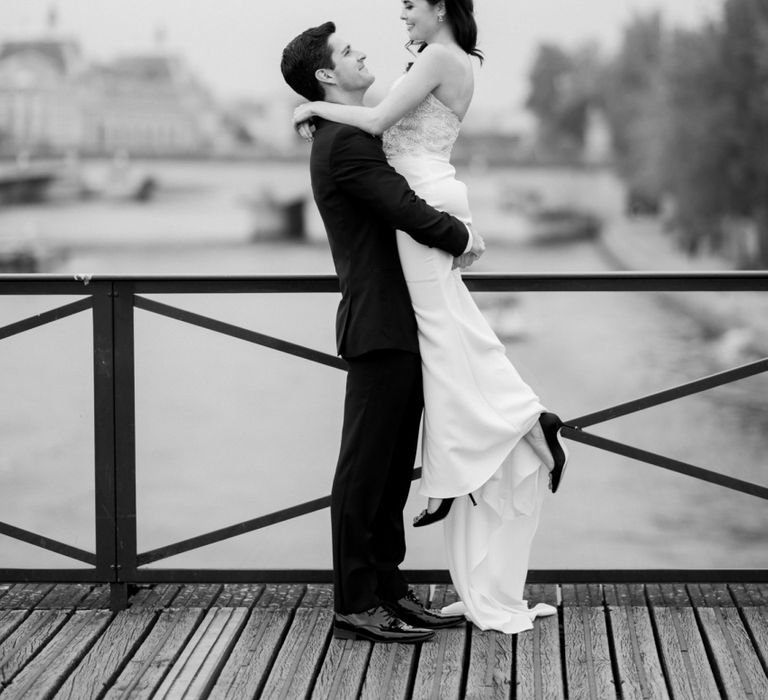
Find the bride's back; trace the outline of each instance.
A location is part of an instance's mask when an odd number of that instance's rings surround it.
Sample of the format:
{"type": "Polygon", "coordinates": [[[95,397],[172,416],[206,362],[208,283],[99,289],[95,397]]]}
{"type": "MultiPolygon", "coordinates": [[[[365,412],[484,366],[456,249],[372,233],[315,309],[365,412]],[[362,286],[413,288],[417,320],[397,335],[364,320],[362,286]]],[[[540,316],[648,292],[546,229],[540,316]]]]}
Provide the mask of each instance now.
{"type": "Polygon", "coordinates": [[[459,46],[455,45],[429,45],[425,51],[439,52],[441,68],[440,83],[433,91],[434,96],[458,116],[460,120],[464,118],[470,106],[474,91],[474,74],[470,57],[459,46]]]}

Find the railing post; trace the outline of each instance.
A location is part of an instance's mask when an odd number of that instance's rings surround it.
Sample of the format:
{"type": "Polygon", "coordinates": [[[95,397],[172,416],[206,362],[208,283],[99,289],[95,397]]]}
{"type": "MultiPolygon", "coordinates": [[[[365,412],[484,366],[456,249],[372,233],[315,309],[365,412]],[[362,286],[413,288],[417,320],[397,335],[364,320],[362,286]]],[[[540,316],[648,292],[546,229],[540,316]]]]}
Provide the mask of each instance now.
{"type": "Polygon", "coordinates": [[[113,284],[112,307],[114,311],[114,349],[115,371],[114,391],[115,441],[115,485],[114,498],[116,518],[115,525],[115,582],[120,588],[112,591],[113,607],[125,607],[127,603],[128,586],[135,578],[137,561],[135,407],[134,324],[134,283],[120,281],[113,284]]]}
{"type": "Polygon", "coordinates": [[[116,523],[115,500],[116,487],[115,480],[115,364],[114,360],[113,285],[108,281],[93,281],[91,290],[93,303],[94,425],[96,564],[97,574],[100,579],[113,585],[116,580],[116,523]]]}

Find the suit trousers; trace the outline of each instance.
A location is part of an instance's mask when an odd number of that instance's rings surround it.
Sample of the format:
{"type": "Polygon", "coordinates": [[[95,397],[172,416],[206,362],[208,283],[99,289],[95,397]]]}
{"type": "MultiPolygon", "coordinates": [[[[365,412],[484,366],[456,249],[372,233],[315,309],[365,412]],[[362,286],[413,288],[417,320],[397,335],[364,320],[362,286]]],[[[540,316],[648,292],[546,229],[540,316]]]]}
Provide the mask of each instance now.
{"type": "Polygon", "coordinates": [[[349,359],[340,453],[333,483],[331,502],[335,604],[336,612],[346,614],[362,612],[385,600],[394,601],[406,594],[408,586],[398,567],[404,559],[406,550],[403,511],[410,489],[423,407],[421,362],[418,354],[400,350],[379,350],[349,359]]]}

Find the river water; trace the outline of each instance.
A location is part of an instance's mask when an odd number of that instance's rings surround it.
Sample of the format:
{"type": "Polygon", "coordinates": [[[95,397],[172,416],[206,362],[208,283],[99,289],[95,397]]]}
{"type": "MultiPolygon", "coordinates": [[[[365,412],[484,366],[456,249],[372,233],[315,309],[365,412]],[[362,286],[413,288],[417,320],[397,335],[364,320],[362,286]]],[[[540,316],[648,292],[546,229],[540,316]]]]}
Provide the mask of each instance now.
{"type": "MultiPolygon", "coordinates": [[[[140,311],[136,315],[137,483],[139,550],[147,550],[328,494],[338,446],[344,383],[343,373],[140,311]]],[[[298,165],[150,163],[160,185],[157,199],[143,205],[105,197],[84,203],[65,199],[42,206],[13,207],[0,213],[0,235],[22,232],[67,253],[50,264],[54,273],[144,274],[332,273],[328,248],[310,217],[310,242],[252,241],[259,222],[249,205],[267,189],[280,198],[307,191],[306,168],[298,165]]],[[[768,567],[768,510],[764,501],[573,443],[571,462],[560,492],[548,497],[530,563],[535,568],[768,567]]],[[[716,372],[727,365],[723,344],[653,294],[571,293],[477,294],[476,299],[507,346],[509,356],[546,405],[568,419],[716,372]]],[[[90,315],[82,314],[0,342],[0,519],[85,549],[93,549],[93,417],[90,315]]],[[[761,379],[755,378],[594,427],[595,433],[751,481],[767,484],[768,416],[761,379]]],[[[587,242],[556,246],[532,246],[519,219],[501,204],[513,189],[539,190],[552,203],[590,202],[615,226],[620,226],[621,190],[607,174],[525,170],[465,173],[478,226],[486,235],[490,247],[476,271],[529,272],[602,271],[610,268],[594,244],[587,242]]],[[[178,296],[160,300],[333,354],[336,295],[178,296]]],[[[249,568],[330,568],[329,517],[326,511],[161,562],[157,566],[249,568]]],[[[440,527],[409,531],[408,568],[444,567],[440,527]]],[[[0,566],[71,566],[71,561],[0,536],[0,566]]],[[[59,297],[0,299],[0,326],[65,302],[59,297]]],[[[424,506],[414,487],[405,515],[411,518],[424,506]]]]}

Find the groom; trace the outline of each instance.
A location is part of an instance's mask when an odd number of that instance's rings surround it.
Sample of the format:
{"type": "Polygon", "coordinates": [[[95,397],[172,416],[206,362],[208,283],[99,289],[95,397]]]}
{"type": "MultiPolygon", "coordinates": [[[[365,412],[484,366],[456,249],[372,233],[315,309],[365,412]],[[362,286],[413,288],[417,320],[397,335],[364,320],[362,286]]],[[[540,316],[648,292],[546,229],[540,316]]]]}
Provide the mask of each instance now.
{"type": "MultiPolygon", "coordinates": [[[[430,208],[387,163],[380,140],[353,127],[317,119],[310,162],[313,195],[325,225],[342,295],[336,322],[337,350],[349,363],[340,451],[332,490],[331,509],[335,602],[334,637],[382,642],[418,642],[434,636],[433,629],[461,624],[463,616],[442,617],[424,608],[399,571],[406,549],[402,514],[409,492],[423,407],[422,382],[416,322],[398,256],[395,229],[403,230],[424,245],[440,248],[455,256],[479,256],[485,248],[482,239],[453,217],[430,208]]],[[[360,105],[374,79],[365,66],[365,56],[340,37],[332,21],[301,33],[283,51],[281,69],[286,82],[306,99],[360,105]]]]}

